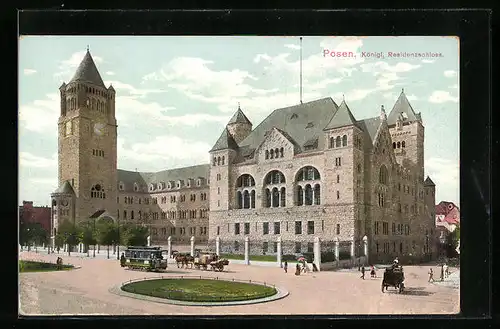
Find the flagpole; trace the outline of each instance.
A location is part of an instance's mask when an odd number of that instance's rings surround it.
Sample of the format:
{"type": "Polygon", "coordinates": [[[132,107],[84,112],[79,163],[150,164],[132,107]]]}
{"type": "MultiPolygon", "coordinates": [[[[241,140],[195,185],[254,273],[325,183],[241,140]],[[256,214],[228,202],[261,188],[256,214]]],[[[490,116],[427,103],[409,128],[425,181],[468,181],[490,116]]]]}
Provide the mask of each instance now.
{"type": "Polygon", "coordinates": [[[302,37],[300,37],[300,102],[302,105],[302,37]]]}

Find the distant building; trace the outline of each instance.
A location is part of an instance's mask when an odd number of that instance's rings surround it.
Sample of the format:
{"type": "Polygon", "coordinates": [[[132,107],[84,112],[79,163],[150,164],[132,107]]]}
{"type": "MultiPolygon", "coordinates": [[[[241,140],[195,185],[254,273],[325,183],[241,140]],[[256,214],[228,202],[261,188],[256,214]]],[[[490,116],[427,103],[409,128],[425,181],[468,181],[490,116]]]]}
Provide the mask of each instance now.
{"type": "Polygon", "coordinates": [[[49,206],[38,207],[34,207],[32,201],[23,201],[23,205],[19,207],[19,224],[35,223],[39,223],[42,227],[42,228],[48,232],[50,232],[51,224],[51,210],[49,206]]]}
{"type": "Polygon", "coordinates": [[[436,205],[436,215],[435,219],[436,223],[436,228],[439,233],[439,238],[441,242],[446,240],[447,236],[455,230],[460,224],[460,209],[452,202],[442,201],[436,205]]]}

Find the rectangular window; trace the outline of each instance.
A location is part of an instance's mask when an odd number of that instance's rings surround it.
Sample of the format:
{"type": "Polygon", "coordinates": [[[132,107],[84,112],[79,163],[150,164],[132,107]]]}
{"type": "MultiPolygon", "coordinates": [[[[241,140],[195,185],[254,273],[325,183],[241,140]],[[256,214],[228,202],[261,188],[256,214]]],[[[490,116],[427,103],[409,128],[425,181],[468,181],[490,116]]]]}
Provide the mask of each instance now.
{"type": "Polygon", "coordinates": [[[250,234],[250,223],[245,223],[244,226],[244,234],[250,234]]]}
{"type": "Polygon", "coordinates": [[[269,224],[270,223],[266,222],[264,223],[263,224],[263,233],[264,235],[269,234],[269,224]]]}
{"type": "Polygon", "coordinates": [[[234,226],[234,234],[236,235],[240,234],[240,223],[235,223],[234,226]]]}
{"type": "Polygon", "coordinates": [[[340,224],[337,224],[336,227],[336,234],[339,235],[340,233],[340,224]]]}
{"type": "Polygon", "coordinates": [[[263,252],[264,254],[268,252],[268,242],[263,242],[263,252]]]}
{"type": "Polygon", "coordinates": [[[279,243],[275,242],[273,244],[273,249],[274,253],[277,253],[278,251],[278,244],[279,243]]]}
{"type": "Polygon", "coordinates": [[[337,175],[337,183],[340,183],[340,177],[341,176],[337,175]]]}
{"type": "Polygon", "coordinates": [[[337,191],[336,192],[337,199],[340,199],[340,193],[341,192],[337,191]]]}
{"type": "Polygon", "coordinates": [[[295,253],[301,253],[301,242],[295,242],[295,253]]]}
{"type": "Polygon", "coordinates": [[[274,227],[274,234],[280,234],[280,222],[275,222],[273,223],[274,227]]]}
{"type": "Polygon", "coordinates": [[[392,223],[392,234],[395,235],[396,233],[396,224],[394,223],[392,223]]]}
{"type": "Polygon", "coordinates": [[[314,234],[314,221],[308,221],[307,226],[307,234],[314,234]]]}
{"type": "Polygon", "coordinates": [[[307,251],[308,253],[312,253],[314,250],[314,243],[310,242],[307,245],[307,251]]]}
{"type": "Polygon", "coordinates": [[[321,221],[322,228],[322,232],[324,232],[324,220],[321,221]]]}
{"type": "Polygon", "coordinates": [[[217,226],[217,235],[220,235],[220,226],[217,226]]]}
{"type": "Polygon", "coordinates": [[[295,234],[302,234],[302,222],[300,221],[295,221],[295,234]]]}

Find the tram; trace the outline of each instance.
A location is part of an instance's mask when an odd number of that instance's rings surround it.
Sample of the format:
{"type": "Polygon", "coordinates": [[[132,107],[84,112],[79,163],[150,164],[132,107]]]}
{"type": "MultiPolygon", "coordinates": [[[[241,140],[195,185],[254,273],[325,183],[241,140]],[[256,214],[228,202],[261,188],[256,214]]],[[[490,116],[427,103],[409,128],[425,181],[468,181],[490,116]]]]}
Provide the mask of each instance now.
{"type": "Polygon", "coordinates": [[[167,269],[167,250],[162,250],[161,247],[144,247],[130,246],[124,251],[124,255],[121,256],[120,262],[121,266],[130,269],[135,270],[156,271],[163,271],[167,269]]]}

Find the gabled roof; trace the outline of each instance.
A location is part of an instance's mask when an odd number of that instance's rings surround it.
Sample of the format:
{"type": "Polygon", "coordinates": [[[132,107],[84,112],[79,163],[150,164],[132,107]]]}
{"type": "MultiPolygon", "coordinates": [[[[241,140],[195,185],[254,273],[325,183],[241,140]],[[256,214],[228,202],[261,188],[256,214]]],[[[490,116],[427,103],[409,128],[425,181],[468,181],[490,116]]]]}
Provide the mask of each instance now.
{"type": "MultiPolygon", "coordinates": [[[[323,130],[326,120],[329,120],[335,113],[338,107],[332,99],[330,97],[275,110],[256,127],[244,140],[239,143],[239,147],[247,146],[252,149],[256,149],[262,142],[265,138],[265,133],[274,128],[276,128],[283,132],[293,141],[298,145],[302,146],[308,141],[314,138],[323,136],[323,130]]],[[[319,138],[318,145],[319,149],[323,148],[324,138],[319,138]]]]}
{"type": "Polygon", "coordinates": [[[424,186],[435,186],[434,182],[431,180],[429,176],[428,175],[424,182],[424,186]]]}
{"type": "Polygon", "coordinates": [[[252,124],[250,121],[239,107],[238,108],[238,109],[229,121],[228,124],[242,123],[246,123],[252,125],[252,124]]]}
{"type": "Polygon", "coordinates": [[[204,164],[202,165],[198,165],[186,167],[170,169],[157,172],[140,172],[118,169],[118,182],[123,182],[125,185],[125,191],[133,191],[135,182],[140,186],[148,186],[152,183],[165,182],[175,182],[181,180],[186,180],[190,178],[203,178],[207,180],[209,176],[210,164],[204,164]]]}
{"type": "Polygon", "coordinates": [[[326,130],[343,127],[347,126],[354,125],[356,124],[356,120],[353,115],[349,108],[344,100],[343,100],[338,109],[334,115],[324,129],[325,130],[326,130]]]}
{"type": "Polygon", "coordinates": [[[69,181],[64,181],[59,188],[54,191],[53,194],[70,194],[74,195],[75,193],[69,181]]]}
{"type": "Polygon", "coordinates": [[[388,125],[396,124],[398,118],[403,112],[406,116],[408,121],[415,121],[419,120],[419,118],[414,111],[407,98],[403,89],[400,95],[393,107],[387,119],[388,125]]]}
{"type": "Polygon", "coordinates": [[[357,121],[357,125],[363,132],[365,138],[364,139],[365,142],[363,143],[365,151],[370,150],[372,148],[374,140],[375,140],[378,129],[381,123],[381,121],[380,117],[374,117],[372,118],[365,119],[363,120],[357,121]]]}
{"type": "Polygon", "coordinates": [[[75,82],[75,81],[88,83],[93,84],[97,86],[105,88],[105,86],[96,66],[88,49],[84,57],[77,70],[70,82],[75,82]]]}
{"type": "Polygon", "coordinates": [[[210,152],[227,149],[231,149],[235,150],[238,149],[238,145],[227,129],[228,128],[225,128],[222,133],[221,135],[213,147],[209,152],[210,152]]]}

